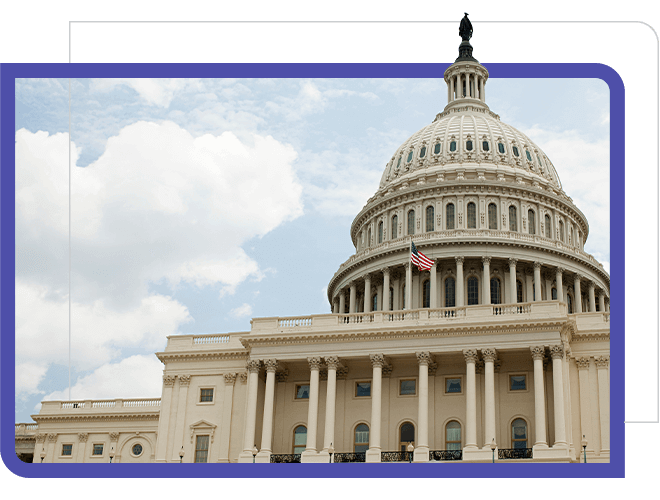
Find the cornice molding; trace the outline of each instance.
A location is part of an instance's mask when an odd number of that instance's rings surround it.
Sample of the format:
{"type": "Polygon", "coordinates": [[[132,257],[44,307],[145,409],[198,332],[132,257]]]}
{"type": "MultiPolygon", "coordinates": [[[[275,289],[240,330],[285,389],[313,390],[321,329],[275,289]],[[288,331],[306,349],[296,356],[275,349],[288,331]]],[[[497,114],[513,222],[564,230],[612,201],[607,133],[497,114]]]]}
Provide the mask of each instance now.
{"type": "Polygon", "coordinates": [[[219,351],[201,351],[184,351],[162,352],[157,352],[156,355],[161,362],[183,361],[184,360],[194,359],[198,360],[203,359],[213,360],[224,359],[231,359],[244,360],[249,357],[249,351],[227,351],[223,352],[219,351]]]}
{"type": "Polygon", "coordinates": [[[91,414],[69,414],[33,415],[32,418],[38,422],[64,422],[69,421],[84,422],[101,421],[105,422],[118,421],[147,421],[151,420],[155,421],[159,420],[160,410],[149,412],[132,414],[126,413],[108,414],[110,413],[91,414]]]}

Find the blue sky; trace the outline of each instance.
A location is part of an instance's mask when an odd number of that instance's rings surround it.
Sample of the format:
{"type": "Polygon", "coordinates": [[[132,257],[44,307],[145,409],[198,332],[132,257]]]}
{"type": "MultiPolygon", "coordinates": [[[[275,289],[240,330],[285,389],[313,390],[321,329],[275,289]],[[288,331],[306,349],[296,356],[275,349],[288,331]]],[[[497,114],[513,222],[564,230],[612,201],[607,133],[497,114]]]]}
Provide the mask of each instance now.
{"type": "MultiPolygon", "coordinates": [[[[71,80],[72,141],[75,146],[72,185],[72,332],[73,398],[159,397],[162,366],[152,353],[164,349],[167,334],[247,331],[250,317],[300,315],[330,312],[324,289],[335,271],[354,252],[348,232],[353,218],[377,188],[383,168],[397,147],[413,133],[430,122],[446,105],[446,87],[442,80],[425,79],[71,80]]],[[[17,193],[17,421],[28,421],[41,399],[67,399],[68,283],[68,80],[21,80],[16,87],[17,193]]],[[[609,91],[601,80],[490,79],[487,86],[487,104],[502,120],[529,135],[553,161],[566,191],[589,220],[591,233],[584,248],[609,267],[609,91]]]]}

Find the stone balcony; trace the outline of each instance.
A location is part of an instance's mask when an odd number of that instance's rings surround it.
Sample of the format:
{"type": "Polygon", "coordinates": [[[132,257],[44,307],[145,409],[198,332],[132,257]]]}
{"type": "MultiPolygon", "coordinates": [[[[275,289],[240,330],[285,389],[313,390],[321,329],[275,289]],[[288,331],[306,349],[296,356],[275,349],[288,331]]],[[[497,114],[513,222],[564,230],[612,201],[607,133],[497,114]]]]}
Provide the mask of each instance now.
{"type": "Polygon", "coordinates": [[[15,435],[18,436],[27,436],[25,437],[33,436],[37,433],[38,429],[38,424],[34,423],[15,423],[15,435]]]}
{"type": "Polygon", "coordinates": [[[38,417],[46,417],[50,415],[75,414],[110,414],[114,413],[118,414],[135,413],[160,413],[161,398],[150,398],[148,399],[123,399],[101,400],[54,401],[43,401],[38,417]]]}

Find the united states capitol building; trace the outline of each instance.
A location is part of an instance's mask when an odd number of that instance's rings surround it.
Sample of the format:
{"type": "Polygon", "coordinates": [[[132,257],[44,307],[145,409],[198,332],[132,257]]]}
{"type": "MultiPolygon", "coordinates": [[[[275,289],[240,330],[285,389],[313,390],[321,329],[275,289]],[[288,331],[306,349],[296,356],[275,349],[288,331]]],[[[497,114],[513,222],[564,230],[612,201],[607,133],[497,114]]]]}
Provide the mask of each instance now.
{"type": "Polygon", "coordinates": [[[486,98],[488,71],[473,56],[464,21],[458,59],[444,72],[448,103],[442,112],[394,151],[384,170],[379,187],[353,221],[349,232],[356,252],[339,267],[327,286],[330,314],[252,319],[250,332],[170,336],[163,352],[156,353],[164,367],[161,399],[45,401],[31,424],[16,424],[16,451],[25,462],[248,462],[491,462],[581,462],[610,462],[609,330],[609,274],[583,247],[589,235],[588,220],[563,189],[557,169],[540,147],[489,109],[486,98]],[[421,271],[411,263],[411,242],[435,263],[429,271],[421,271]]]}

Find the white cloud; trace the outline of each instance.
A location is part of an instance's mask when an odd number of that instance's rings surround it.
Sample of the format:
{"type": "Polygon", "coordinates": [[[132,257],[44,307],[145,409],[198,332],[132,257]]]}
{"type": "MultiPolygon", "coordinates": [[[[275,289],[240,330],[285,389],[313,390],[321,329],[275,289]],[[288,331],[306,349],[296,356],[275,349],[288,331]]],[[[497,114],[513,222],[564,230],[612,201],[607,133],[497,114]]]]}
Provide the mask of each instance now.
{"type": "Polygon", "coordinates": [[[24,394],[37,394],[43,392],[38,389],[38,386],[45,377],[47,371],[48,365],[36,363],[29,362],[25,363],[17,364],[15,368],[16,384],[16,392],[24,394]]]}
{"type": "MultiPolygon", "coordinates": [[[[118,363],[108,363],[98,368],[90,374],[77,380],[71,389],[71,399],[76,400],[84,399],[149,398],[156,398],[161,397],[163,364],[153,355],[146,356],[136,355],[122,360],[118,363]]],[[[68,389],[53,392],[44,397],[44,401],[61,400],[69,400],[68,389]]]]}
{"type": "Polygon", "coordinates": [[[240,318],[247,317],[251,316],[252,312],[252,306],[246,303],[245,303],[240,306],[231,310],[230,315],[236,318],[240,318]]]}
{"type": "Polygon", "coordinates": [[[111,90],[119,86],[128,86],[137,92],[141,98],[151,105],[167,108],[174,98],[175,94],[193,88],[199,91],[203,91],[203,85],[199,79],[185,79],[181,78],[173,79],[127,78],[116,78],[114,79],[106,78],[104,79],[92,79],[90,85],[90,90],[103,92],[111,90]]]}

